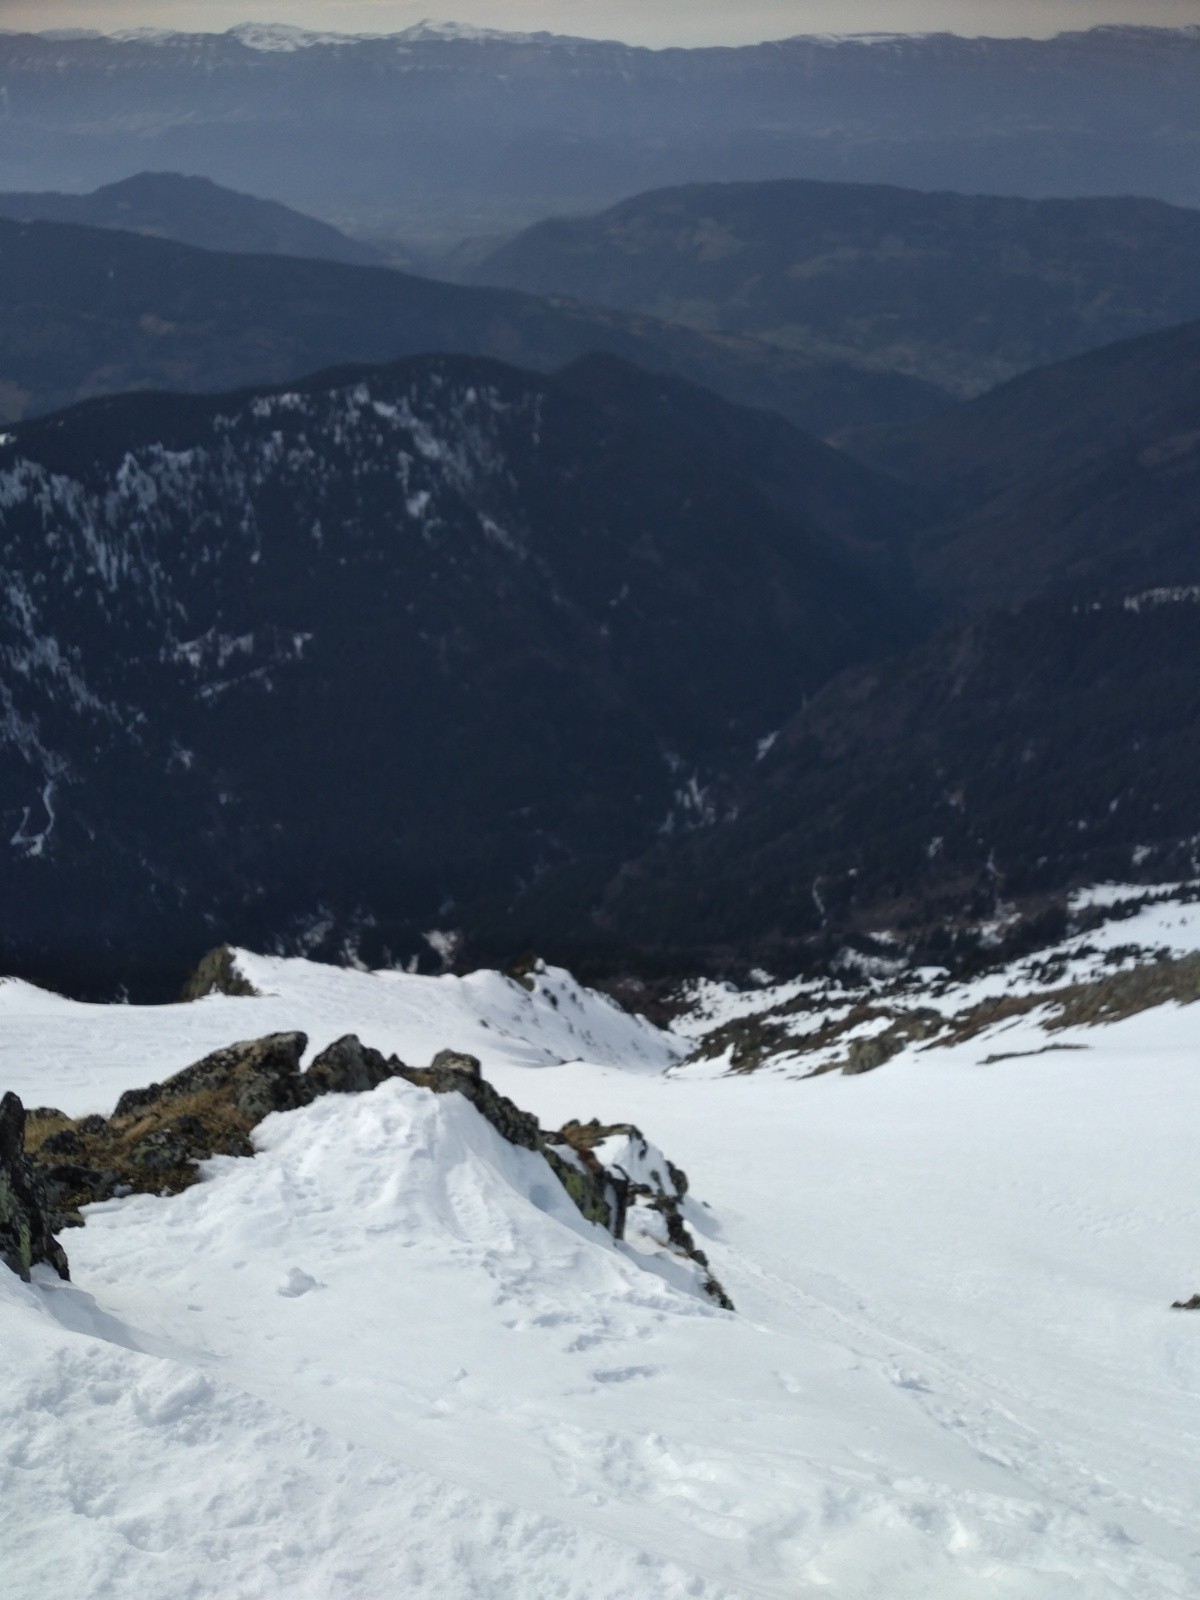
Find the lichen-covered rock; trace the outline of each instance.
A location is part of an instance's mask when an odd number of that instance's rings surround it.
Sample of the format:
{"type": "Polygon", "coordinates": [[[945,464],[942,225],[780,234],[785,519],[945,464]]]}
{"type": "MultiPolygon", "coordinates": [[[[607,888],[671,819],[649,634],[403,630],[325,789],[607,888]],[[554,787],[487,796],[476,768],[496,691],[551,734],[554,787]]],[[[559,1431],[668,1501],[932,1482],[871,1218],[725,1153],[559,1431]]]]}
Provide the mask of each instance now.
{"type": "Polygon", "coordinates": [[[292,1109],[303,1101],[298,1082],[300,1061],[307,1046],[307,1035],[291,1031],[242,1042],[213,1053],[164,1081],[122,1094],[113,1113],[113,1121],[133,1117],[175,1101],[228,1092],[235,1108],[254,1125],[272,1111],[292,1109]]]}
{"type": "Polygon", "coordinates": [[[623,1238],[625,1215],[625,1187],[620,1180],[614,1181],[609,1175],[586,1164],[576,1152],[556,1141],[552,1134],[545,1139],[542,1153],[576,1207],[587,1220],[606,1229],[617,1239],[623,1238]]]}
{"type": "Polygon", "coordinates": [[[67,1257],[51,1230],[44,1193],[36,1170],[25,1153],[26,1112],[17,1095],[8,1092],[0,1102],[0,1260],[24,1280],[29,1282],[32,1267],[43,1262],[52,1266],[63,1279],[70,1278],[67,1257]]]}
{"type": "Polygon", "coordinates": [[[58,1111],[46,1110],[30,1115],[29,1151],[45,1185],[54,1228],[82,1224],[81,1208],[127,1193],[178,1193],[199,1180],[199,1163],[217,1155],[252,1156],[251,1130],[271,1112],[296,1108],[323,1090],[316,1084],[305,1086],[298,1069],[308,1041],[303,1033],[282,1033],[236,1044],[208,1056],[164,1081],[122,1094],[110,1119],[93,1114],[73,1122],[58,1111]]]}

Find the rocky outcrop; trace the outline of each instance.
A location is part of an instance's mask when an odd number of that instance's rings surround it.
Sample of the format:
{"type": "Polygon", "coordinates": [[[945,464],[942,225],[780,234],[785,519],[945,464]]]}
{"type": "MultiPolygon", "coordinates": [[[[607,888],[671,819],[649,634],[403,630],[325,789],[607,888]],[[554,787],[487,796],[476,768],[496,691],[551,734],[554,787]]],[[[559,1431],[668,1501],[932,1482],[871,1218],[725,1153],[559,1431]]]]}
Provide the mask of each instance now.
{"type": "Polygon", "coordinates": [[[164,1084],[153,1083],[145,1088],[126,1092],[118,1101],[113,1120],[142,1116],[152,1109],[215,1094],[227,1097],[234,1110],[254,1124],[272,1111],[293,1109],[302,1102],[297,1085],[298,1066],[308,1043],[306,1034],[294,1032],[266,1036],[258,1040],[239,1043],[214,1053],[169,1078],[164,1084]]]}
{"type": "Polygon", "coordinates": [[[378,1051],[363,1045],[355,1035],[348,1035],[328,1046],[314,1061],[294,1088],[298,1103],[307,1103],[327,1093],[366,1093],[397,1073],[401,1065],[395,1057],[387,1059],[378,1051]]]}
{"type": "Polygon", "coordinates": [[[213,1053],[164,1081],[122,1094],[110,1119],[94,1114],[76,1121],[45,1107],[30,1114],[30,1171],[43,1198],[45,1218],[52,1228],[83,1225],[82,1207],[133,1193],[174,1194],[199,1181],[201,1162],[217,1155],[252,1156],[252,1130],[270,1113],[298,1109],[329,1093],[362,1094],[395,1077],[437,1094],[461,1094],[508,1143],[542,1156],[582,1216],[645,1253],[664,1251],[695,1267],[701,1290],[722,1307],[733,1308],[682,1218],[688,1179],[631,1124],[571,1123],[555,1134],[543,1131],[536,1117],[515,1105],[484,1077],[477,1057],[453,1050],[440,1051],[427,1068],[410,1067],[348,1035],[330,1044],[303,1073],[299,1068],[308,1044],[305,1034],[293,1031],[239,1043],[213,1053]]]}
{"type": "Polygon", "coordinates": [[[256,997],[259,992],[237,968],[235,954],[230,946],[218,946],[206,954],[184,984],[180,997],[185,1002],[197,1000],[212,994],[240,997],[256,997]]]}
{"type": "Polygon", "coordinates": [[[548,1158],[568,1168],[562,1181],[586,1216],[589,1212],[571,1187],[583,1179],[588,1202],[598,1206],[602,1195],[612,1218],[607,1225],[618,1240],[628,1239],[635,1247],[662,1249],[694,1265],[703,1292],[724,1309],[733,1310],[733,1303],[711,1271],[708,1260],[684,1222],[682,1207],[688,1192],[688,1178],[632,1124],[605,1125],[595,1120],[588,1123],[569,1122],[558,1133],[545,1135],[544,1146],[548,1158]]]}
{"type": "Polygon", "coordinates": [[[252,1156],[251,1130],[271,1112],[294,1109],[326,1090],[319,1078],[310,1083],[298,1070],[308,1041],[303,1033],[285,1033],[237,1044],[213,1053],[164,1081],[123,1094],[109,1119],[95,1114],[75,1121],[49,1108],[30,1113],[29,1141],[57,1227],[81,1225],[81,1207],[130,1193],[176,1194],[199,1180],[199,1163],[216,1155],[252,1156]]]}
{"type": "Polygon", "coordinates": [[[1172,1309],[1193,1310],[1200,1310],[1200,1292],[1192,1296],[1190,1300],[1184,1301],[1180,1300],[1173,1303],[1172,1309]]]}
{"type": "Polygon", "coordinates": [[[21,1100],[9,1092],[0,1101],[0,1261],[26,1281],[30,1280],[32,1267],[41,1263],[50,1264],[64,1280],[69,1278],[68,1258],[51,1231],[46,1198],[35,1165],[28,1159],[25,1149],[26,1112],[21,1100]]]}

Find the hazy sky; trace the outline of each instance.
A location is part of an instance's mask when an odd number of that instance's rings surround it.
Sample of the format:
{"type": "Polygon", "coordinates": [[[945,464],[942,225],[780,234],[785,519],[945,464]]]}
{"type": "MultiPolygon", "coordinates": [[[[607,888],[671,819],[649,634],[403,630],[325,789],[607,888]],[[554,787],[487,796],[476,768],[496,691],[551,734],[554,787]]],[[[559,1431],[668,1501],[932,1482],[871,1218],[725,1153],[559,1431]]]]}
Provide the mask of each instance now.
{"type": "Polygon", "coordinates": [[[402,28],[430,14],[488,26],[526,30],[543,28],[558,32],[623,39],[649,45],[741,43],[805,32],[947,29],[966,34],[1049,34],[1065,29],[1117,22],[1138,22],[1157,25],[1200,25],[1200,0],[0,0],[0,28],[92,27],[106,30],[144,24],[206,30],[223,28],[240,21],[288,21],[315,28],[384,31],[402,28]]]}

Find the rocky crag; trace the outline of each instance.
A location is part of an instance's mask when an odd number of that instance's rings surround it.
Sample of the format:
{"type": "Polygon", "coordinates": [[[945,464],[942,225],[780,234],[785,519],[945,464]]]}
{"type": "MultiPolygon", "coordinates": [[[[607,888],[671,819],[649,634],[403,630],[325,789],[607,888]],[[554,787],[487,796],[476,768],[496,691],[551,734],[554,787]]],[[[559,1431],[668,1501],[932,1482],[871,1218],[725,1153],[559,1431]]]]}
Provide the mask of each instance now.
{"type": "Polygon", "coordinates": [[[25,1151],[26,1115],[20,1099],[9,1092],[0,1101],[0,1260],[25,1281],[30,1281],[32,1266],[48,1263],[65,1279],[69,1277],[67,1256],[51,1232],[48,1205],[36,1163],[30,1160],[25,1151]]]}
{"type": "Polygon", "coordinates": [[[298,1110],[327,1094],[362,1094],[395,1077],[436,1094],[461,1094],[508,1143],[542,1156],[582,1216],[642,1255],[661,1250],[694,1268],[700,1289],[722,1308],[734,1309],[682,1218],[688,1179],[632,1125],[571,1124],[549,1133],[484,1078],[477,1057],[443,1049],[427,1067],[413,1067],[364,1045],[354,1034],[336,1040],[301,1071],[308,1038],[289,1031],[231,1045],[207,1056],[164,1081],[122,1094],[110,1117],[93,1114],[75,1120],[53,1107],[24,1111],[15,1095],[6,1096],[0,1114],[0,1256],[25,1277],[33,1264],[46,1260],[66,1276],[66,1259],[52,1233],[84,1224],[83,1207],[136,1193],[166,1195],[179,1193],[201,1180],[201,1163],[214,1156],[253,1157],[252,1130],[271,1113],[298,1110]]]}

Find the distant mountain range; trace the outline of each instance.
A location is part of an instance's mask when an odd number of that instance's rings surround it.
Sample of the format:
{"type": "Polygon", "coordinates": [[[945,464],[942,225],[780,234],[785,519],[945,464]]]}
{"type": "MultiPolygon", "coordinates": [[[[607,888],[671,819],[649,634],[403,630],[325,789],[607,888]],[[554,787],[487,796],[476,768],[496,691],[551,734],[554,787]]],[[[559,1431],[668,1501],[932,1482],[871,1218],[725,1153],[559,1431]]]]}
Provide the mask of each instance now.
{"type": "Polygon", "coordinates": [[[133,233],[47,222],[0,222],[0,422],[36,414],[94,395],[141,389],[200,391],[285,381],[345,362],[381,362],[436,351],[493,356],[539,370],[549,370],[599,350],[701,383],[735,401],[772,408],[819,435],[914,420],[945,410],[950,397],[919,380],[789,352],[735,336],[708,336],[636,315],[502,291],[433,282],[392,270],[289,257],[219,253],[133,233]]]}
{"type": "Polygon", "coordinates": [[[129,396],[93,402],[0,435],[0,898],[22,914],[3,923],[0,968],[96,992],[126,981],[142,994],[166,994],[199,949],[223,937],[380,961],[430,953],[422,934],[498,918],[519,888],[558,866],[567,880],[644,850],[659,832],[704,819],[711,777],[753,758],[758,739],[838,668],[916,636],[921,616],[893,569],[912,514],[881,479],[777,422],[600,358],[548,380],[479,359],[439,357],[222,397],[129,396]]]}
{"type": "Polygon", "coordinates": [[[542,222],[486,257],[470,274],[471,281],[578,299],[651,315],[706,331],[724,330],[838,360],[869,361],[970,396],[1018,374],[1100,345],[1200,317],[1200,212],[1137,199],[1030,200],[914,191],[872,185],[782,182],[692,186],[641,195],[597,216],[542,222]]]}
{"type": "Polygon", "coordinates": [[[86,194],[36,193],[0,194],[0,217],[22,222],[49,221],[125,230],[217,251],[297,256],[363,265],[382,264],[382,254],[372,246],[351,239],[334,228],[276,202],[234,192],[205,179],[170,173],[144,172],[86,194]]]}
{"type": "Polygon", "coordinates": [[[431,29],[396,36],[353,39],[246,28],[222,35],[154,35],[119,38],[0,36],[4,139],[0,148],[0,188],[79,191],[151,167],[190,172],[309,211],[352,231],[424,242],[512,232],[551,214],[590,212],[641,191],[695,181],[812,178],[1022,195],[1142,194],[1183,205],[1200,205],[1198,165],[1200,30],[1102,29],[1041,41],[940,36],[793,40],[747,48],[657,51],[542,35],[507,36],[431,29]]]}

